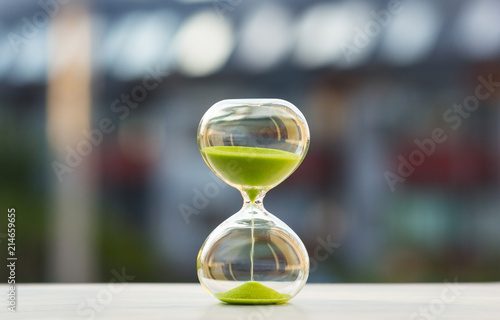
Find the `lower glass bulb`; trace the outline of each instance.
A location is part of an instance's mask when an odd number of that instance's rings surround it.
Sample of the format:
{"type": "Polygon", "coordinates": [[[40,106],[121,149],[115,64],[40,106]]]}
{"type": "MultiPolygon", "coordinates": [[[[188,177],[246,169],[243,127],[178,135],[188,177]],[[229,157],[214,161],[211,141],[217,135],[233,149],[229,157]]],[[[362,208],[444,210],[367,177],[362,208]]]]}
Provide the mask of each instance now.
{"type": "Polygon", "coordinates": [[[246,201],[242,209],[218,226],[208,237],[199,252],[197,264],[198,277],[202,285],[212,294],[221,301],[236,304],[274,304],[285,303],[296,295],[306,283],[309,272],[309,258],[303,243],[293,230],[280,220],[265,210],[260,199],[253,202],[246,201]]]}

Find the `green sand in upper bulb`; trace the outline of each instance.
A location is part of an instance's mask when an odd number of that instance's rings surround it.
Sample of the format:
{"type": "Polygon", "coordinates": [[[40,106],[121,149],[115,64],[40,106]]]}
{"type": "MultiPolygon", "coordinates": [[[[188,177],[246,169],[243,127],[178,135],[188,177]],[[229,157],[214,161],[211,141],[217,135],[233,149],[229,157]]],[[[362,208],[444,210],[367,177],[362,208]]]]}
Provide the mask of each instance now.
{"type": "Polygon", "coordinates": [[[254,201],[260,190],[267,187],[276,185],[287,177],[297,166],[302,158],[298,155],[290,152],[274,149],[231,146],[218,146],[216,147],[207,147],[202,149],[209,163],[219,175],[234,185],[243,186],[251,200],[254,201]]]}
{"type": "Polygon", "coordinates": [[[287,294],[282,294],[257,282],[251,282],[247,282],[240,286],[228,291],[224,293],[218,293],[214,295],[219,299],[224,302],[231,304],[281,304],[286,302],[292,298],[292,296],[287,294]]]}

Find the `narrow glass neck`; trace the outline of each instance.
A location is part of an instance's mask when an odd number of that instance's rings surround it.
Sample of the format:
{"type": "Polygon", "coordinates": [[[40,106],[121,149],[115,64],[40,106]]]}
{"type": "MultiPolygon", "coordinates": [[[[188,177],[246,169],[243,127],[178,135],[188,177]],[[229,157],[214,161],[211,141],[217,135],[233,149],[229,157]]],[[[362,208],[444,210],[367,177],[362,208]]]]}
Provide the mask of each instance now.
{"type": "Polygon", "coordinates": [[[255,195],[253,199],[249,196],[249,195],[245,190],[241,190],[241,192],[243,199],[243,207],[257,207],[263,210],[264,210],[263,204],[263,200],[266,194],[267,193],[263,190],[259,192],[255,195]]]}

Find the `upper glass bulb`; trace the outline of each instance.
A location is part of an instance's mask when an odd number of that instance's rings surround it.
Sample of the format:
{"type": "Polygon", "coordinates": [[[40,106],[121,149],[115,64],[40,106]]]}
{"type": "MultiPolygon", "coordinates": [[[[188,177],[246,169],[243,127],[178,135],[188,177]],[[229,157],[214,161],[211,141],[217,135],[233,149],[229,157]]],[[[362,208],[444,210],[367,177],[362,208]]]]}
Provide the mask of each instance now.
{"type": "Polygon", "coordinates": [[[306,282],[309,270],[309,259],[304,246],[300,239],[286,224],[265,210],[262,201],[266,192],[286,179],[301,163],[307,152],[309,144],[309,130],[305,118],[297,108],[287,101],[276,99],[248,99],[244,100],[226,100],[218,102],[209,109],[201,120],[198,131],[198,146],[205,161],[212,170],[228,184],[240,190],[244,199],[244,204],[241,210],[224,222],[211,233],[201,248],[198,258],[198,274],[200,281],[206,289],[221,300],[229,303],[254,304],[284,303],[297,294],[306,282]]]}
{"type": "Polygon", "coordinates": [[[292,104],[286,101],[278,99],[243,99],[241,100],[223,100],[212,106],[205,114],[200,123],[198,131],[198,145],[205,161],[216,174],[228,184],[247,194],[251,200],[255,199],[260,193],[264,193],[285,180],[301,163],[307,152],[309,144],[309,131],[306,120],[300,111],[292,104]]]}

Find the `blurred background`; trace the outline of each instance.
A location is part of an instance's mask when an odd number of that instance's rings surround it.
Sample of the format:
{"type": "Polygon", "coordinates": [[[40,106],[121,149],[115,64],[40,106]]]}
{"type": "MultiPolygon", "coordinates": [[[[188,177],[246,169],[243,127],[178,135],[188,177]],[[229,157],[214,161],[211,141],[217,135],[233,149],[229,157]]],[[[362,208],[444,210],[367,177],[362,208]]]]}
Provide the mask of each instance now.
{"type": "MultiPolygon", "coordinates": [[[[17,281],[22,282],[108,282],[115,268],[135,277],[134,282],[196,282],[196,255],[208,233],[242,206],[239,192],[222,184],[201,159],[196,142],[196,129],[204,112],[219,99],[273,97],[290,101],[303,111],[311,130],[311,146],[305,161],[290,178],[266,196],[266,208],[288,224],[303,239],[313,263],[309,282],[387,282],[500,281],[500,90],[496,80],[500,81],[500,2],[495,0],[347,1],[259,1],[241,0],[187,1],[133,0],[83,1],[71,0],[1,1],[0,6],[0,206],[4,212],[0,226],[0,258],[7,255],[7,208],[16,208],[17,281]],[[447,137],[421,160],[415,160],[416,141],[429,141],[437,128],[447,137]],[[414,166],[412,174],[398,171],[412,153],[414,166]]],[[[7,281],[7,268],[0,268],[0,281],[7,281]]]]}

